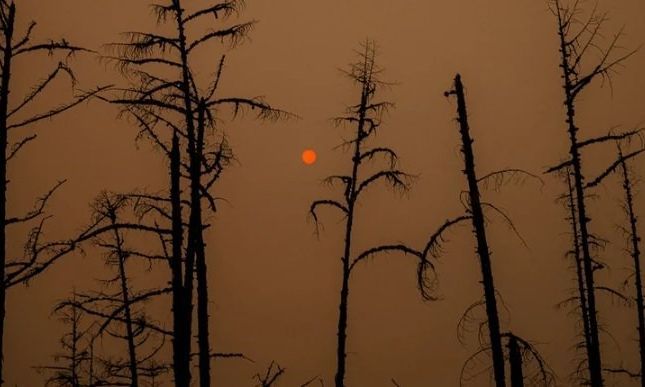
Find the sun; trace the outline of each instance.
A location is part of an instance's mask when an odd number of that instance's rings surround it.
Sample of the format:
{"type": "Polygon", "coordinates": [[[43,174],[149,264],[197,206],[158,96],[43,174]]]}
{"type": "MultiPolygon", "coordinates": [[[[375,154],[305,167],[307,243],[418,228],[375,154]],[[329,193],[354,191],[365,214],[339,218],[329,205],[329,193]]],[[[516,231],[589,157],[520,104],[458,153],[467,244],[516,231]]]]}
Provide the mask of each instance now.
{"type": "Polygon", "coordinates": [[[317,155],[315,151],[312,149],[307,149],[302,152],[301,158],[304,164],[309,165],[311,165],[315,163],[317,159],[317,155]]]}

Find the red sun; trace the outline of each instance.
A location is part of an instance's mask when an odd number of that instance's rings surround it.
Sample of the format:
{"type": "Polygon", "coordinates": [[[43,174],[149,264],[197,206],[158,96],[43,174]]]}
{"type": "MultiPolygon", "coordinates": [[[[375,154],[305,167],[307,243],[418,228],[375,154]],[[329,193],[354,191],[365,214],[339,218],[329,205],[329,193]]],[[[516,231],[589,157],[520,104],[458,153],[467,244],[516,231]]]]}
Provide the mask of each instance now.
{"type": "Polygon", "coordinates": [[[317,155],[315,151],[312,149],[307,149],[302,152],[301,158],[304,164],[309,165],[311,165],[315,163],[317,159],[317,155]]]}

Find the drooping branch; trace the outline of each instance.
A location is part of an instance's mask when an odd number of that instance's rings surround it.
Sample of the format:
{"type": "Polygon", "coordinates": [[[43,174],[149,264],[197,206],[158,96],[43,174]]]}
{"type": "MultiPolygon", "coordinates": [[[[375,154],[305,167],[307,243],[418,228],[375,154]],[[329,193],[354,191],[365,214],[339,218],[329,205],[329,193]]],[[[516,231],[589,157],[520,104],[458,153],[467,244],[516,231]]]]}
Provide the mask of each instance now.
{"type": "Polygon", "coordinates": [[[53,195],[67,180],[63,180],[58,182],[47,192],[41,197],[37,200],[33,210],[21,217],[16,217],[8,218],[4,221],[5,226],[17,223],[23,223],[34,219],[44,214],[45,208],[49,200],[53,195]]]}
{"type": "Polygon", "coordinates": [[[415,256],[422,259],[422,253],[402,244],[398,244],[396,245],[384,245],[371,248],[359,254],[351,263],[349,267],[350,274],[355,265],[364,260],[372,257],[376,255],[385,253],[385,254],[397,252],[403,253],[405,255],[410,255],[415,256]]]}
{"type": "Polygon", "coordinates": [[[101,86],[91,91],[85,92],[78,96],[72,101],[54,108],[53,108],[46,112],[37,114],[31,117],[17,123],[7,125],[7,130],[23,127],[43,120],[50,119],[58,115],[71,109],[102,92],[109,89],[111,86],[101,86]]]}

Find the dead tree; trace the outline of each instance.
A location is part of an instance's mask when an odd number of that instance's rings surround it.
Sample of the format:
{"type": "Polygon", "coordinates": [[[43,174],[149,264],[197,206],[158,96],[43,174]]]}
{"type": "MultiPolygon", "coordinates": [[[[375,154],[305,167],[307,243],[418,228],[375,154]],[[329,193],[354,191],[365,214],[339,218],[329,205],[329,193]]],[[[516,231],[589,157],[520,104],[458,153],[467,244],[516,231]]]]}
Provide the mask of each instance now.
{"type": "Polygon", "coordinates": [[[504,387],[507,383],[505,372],[506,359],[510,361],[511,386],[524,386],[525,377],[523,373],[521,353],[530,353],[534,362],[537,366],[537,373],[542,377],[540,381],[544,387],[553,383],[552,374],[535,348],[519,337],[509,333],[504,333],[501,328],[497,301],[498,293],[495,287],[490,249],[486,233],[485,208],[500,214],[511,229],[521,238],[509,217],[497,207],[482,200],[480,192],[480,185],[486,185],[492,180],[497,187],[510,179],[538,178],[536,176],[519,169],[504,169],[478,177],[475,166],[475,157],[472,145],[474,141],[470,133],[466,100],[461,76],[457,74],[454,80],[454,87],[444,95],[457,97],[457,119],[461,141],[461,150],[464,160],[463,174],[465,175],[468,188],[463,194],[462,202],[466,209],[466,214],[461,218],[470,220],[474,237],[482,275],[483,299],[467,308],[458,325],[458,332],[478,307],[484,307],[486,316],[485,321],[479,324],[480,349],[465,362],[460,381],[464,382],[466,373],[471,362],[490,351],[492,360],[493,378],[497,387],[504,387]],[[481,342],[484,334],[482,330],[488,328],[488,343],[481,342]],[[509,352],[505,353],[503,343],[505,337],[509,340],[508,346],[509,352]]]}
{"type": "Polygon", "coordinates": [[[386,84],[379,79],[381,70],[376,64],[376,47],[374,42],[368,40],[361,47],[358,61],[352,64],[345,73],[360,89],[360,97],[358,103],[348,107],[345,115],[334,118],[334,124],[348,126],[353,132],[350,139],[345,140],[342,146],[351,150],[351,171],[345,175],[332,175],[325,179],[326,183],[332,186],[339,185],[342,189],[342,200],[331,199],[317,200],[311,204],[309,212],[318,226],[318,210],[322,207],[330,207],[340,211],[345,219],[343,252],[341,258],[341,272],[342,284],[340,289],[337,340],[337,364],[334,384],[338,387],[344,386],[346,371],[347,337],[350,285],[351,275],[358,264],[379,254],[396,252],[411,256],[418,262],[417,279],[420,290],[425,299],[434,299],[433,292],[436,285],[436,280],[433,262],[428,258],[436,258],[439,253],[443,231],[468,218],[462,217],[448,221],[433,234],[423,250],[416,250],[403,244],[380,245],[356,254],[353,239],[357,219],[356,206],[362,196],[371,187],[380,182],[384,182],[392,189],[404,192],[409,190],[413,176],[397,168],[398,156],[391,148],[382,146],[372,146],[368,143],[373,139],[381,125],[383,114],[394,105],[390,102],[375,101],[376,93],[386,84]],[[373,162],[378,160],[385,161],[385,166],[376,168],[375,173],[373,162]]]}
{"type": "MultiPolygon", "coordinates": [[[[565,256],[573,258],[573,263],[572,267],[575,269],[576,287],[577,292],[571,297],[558,305],[558,307],[563,306],[570,303],[576,305],[576,310],[581,317],[582,331],[582,343],[575,347],[584,349],[588,348],[590,343],[589,323],[584,276],[584,270],[580,247],[580,235],[578,227],[577,216],[575,193],[572,180],[572,174],[570,168],[566,168],[563,172],[566,178],[567,186],[567,194],[559,198],[563,201],[566,208],[569,213],[566,219],[569,223],[571,227],[571,241],[573,248],[565,256]]],[[[575,375],[579,376],[579,372],[576,370],[575,375]]]]}
{"type": "Polygon", "coordinates": [[[257,381],[256,387],[271,387],[275,385],[278,380],[285,372],[285,368],[281,367],[279,364],[274,361],[272,361],[263,374],[257,373],[254,377],[257,381]]]}
{"type": "Polygon", "coordinates": [[[511,334],[510,333],[507,346],[509,354],[510,371],[511,385],[513,387],[524,387],[523,362],[522,356],[518,342],[517,337],[511,334]]]}
{"type": "Polygon", "coordinates": [[[214,118],[226,107],[232,108],[234,117],[246,110],[253,110],[260,119],[280,119],[290,114],[273,108],[261,99],[219,96],[218,86],[224,67],[224,55],[215,67],[217,71],[205,87],[200,86],[190,59],[194,53],[212,43],[221,42],[234,46],[243,41],[255,22],[225,24],[241,10],[243,2],[239,0],[217,1],[190,11],[180,0],[168,0],[160,4],[152,5],[158,24],[169,26],[175,33],[171,36],[156,32],[128,32],[128,41],[110,45],[114,55],[108,57],[128,77],[135,80],[134,85],[122,90],[123,95],[110,101],[124,106],[124,112],[135,118],[140,129],[140,135],[149,139],[163,152],[169,163],[169,188],[166,195],[139,195],[147,207],[152,208],[161,221],[172,223],[172,238],[161,242],[170,246],[170,265],[173,300],[173,366],[176,386],[189,386],[191,381],[190,369],[194,284],[197,280],[197,319],[200,386],[211,386],[210,360],[214,357],[209,345],[208,303],[204,229],[210,225],[203,223],[204,201],[209,211],[215,211],[215,200],[211,190],[223,170],[233,157],[220,128],[216,127],[214,118]],[[224,24],[192,37],[187,31],[208,19],[224,24]]]}
{"type": "Polygon", "coordinates": [[[351,147],[352,165],[350,173],[346,175],[335,175],[327,178],[326,182],[332,185],[339,184],[343,190],[343,200],[317,200],[311,204],[310,213],[317,223],[318,218],[316,210],[322,206],[330,206],[340,210],[345,217],[344,244],[341,260],[342,266],[342,282],[340,294],[337,339],[337,365],[335,377],[335,387],[343,387],[346,373],[346,352],[350,275],[355,265],[363,259],[378,252],[397,250],[406,252],[405,246],[379,248],[368,250],[369,254],[364,253],[354,257],[352,242],[354,233],[355,211],[357,200],[370,187],[382,180],[395,189],[405,191],[409,190],[411,175],[395,168],[399,156],[391,149],[386,147],[369,148],[366,141],[375,135],[381,123],[381,116],[393,103],[374,101],[375,94],[382,84],[377,77],[380,72],[375,63],[376,48],[374,42],[368,41],[362,45],[359,61],[351,65],[346,74],[360,89],[360,98],[358,103],[349,107],[346,115],[333,119],[338,126],[346,124],[354,130],[350,140],[345,141],[344,145],[351,147]],[[376,157],[383,157],[390,163],[387,167],[366,177],[361,176],[362,166],[376,157]]]}
{"type": "Polygon", "coordinates": [[[599,78],[611,82],[611,74],[623,61],[633,54],[633,51],[621,56],[615,55],[621,33],[616,34],[605,49],[600,49],[597,41],[602,28],[607,19],[606,14],[598,14],[595,9],[585,19],[581,19],[581,10],[577,1],[570,7],[563,5],[561,0],[553,0],[552,11],[557,19],[557,27],[563,84],[569,151],[568,159],[556,167],[550,168],[548,172],[558,171],[566,167],[571,169],[576,203],[576,220],[580,235],[579,243],[582,263],[586,307],[588,324],[585,341],[590,385],[594,387],[599,387],[603,385],[601,353],[594,272],[602,266],[595,262],[591,252],[592,236],[589,230],[590,219],[587,211],[585,190],[586,186],[581,151],[589,145],[598,144],[614,139],[630,137],[634,132],[617,135],[610,135],[582,141],[579,137],[579,129],[576,124],[576,102],[579,95],[591,84],[599,78]],[[596,63],[587,69],[588,56],[596,49],[600,55],[596,63]]]}
{"type": "MultiPolygon", "coordinates": [[[[619,138],[615,143],[618,149],[617,154],[617,158],[597,177],[590,182],[586,184],[585,188],[592,188],[599,184],[607,177],[614,173],[620,174],[623,191],[625,196],[623,207],[628,223],[627,227],[620,227],[627,239],[629,244],[628,252],[632,260],[633,268],[632,276],[634,277],[634,295],[632,298],[636,307],[636,317],[638,337],[639,357],[639,372],[633,372],[623,368],[603,368],[604,371],[627,375],[633,378],[640,378],[641,384],[645,386],[645,379],[642,374],[645,370],[645,321],[641,266],[639,245],[640,241],[637,224],[638,217],[635,212],[634,205],[634,197],[633,174],[628,164],[629,160],[645,152],[645,148],[641,148],[625,154],[619,138]]],[[[629,279],[624,282],[629,283],[629,279]]]]}
{"type": "Polygon", "coordinates": [[[70,326],[70,331],[61,338],[61,345],[64,352],[56,355],[55,358],[56,365],[36,367],[39,372],[46,372],[52,374],[46,379],[45,386],[66,387],[76,387],[93,386],[91,379],[91,372],[86,368],[91,360],[90,353],[86,350],[87,332],[82,326],[83,312],[73,305],[65,308],[57,309],[57,313],[61,313],[61,321],[70,326]]]}
{"type": "Polygon", "coordinates": [[[156,356],[163,347],[166,339],[171,333],[152,321],[141,306],[156,297],[170,293],[170,288],[153,289],[142,291],[135,291],[128,274],[128,262],[132,259],[144,259],[150,261],[165,261],[165,257],[152,255],[129,248],[126,244],[123,230],[119,227],[124,217],[122,213],[131,206],[130,199],[125,196],[102,192],[94,202],[93,207],[96,219],[101,219],[109,229],[93,238],[95,244],[106,251],[106,264],[115,270],[115,276],[102,282],[102,289],[96,292],[75,294],[73,299],[60,303],[58,308],[75,308],[94,318],[97,326],[92,333],[91,345],[97,339],[106,336],[115,338],[125,345],[127,356],[124,361],[120,356],[116,357],[107,355],[98,357],[104,371],[102,375],[103,382],[134,387],[142,385],[141,380],[159,376],[165,369],[161,362],[155,360],[156,356]]]}
{"type": "Polygon", "coordinates": [[[643,296],[643,290],[641,264],[639,243],[641,239],[638,231],[637,222],[638,218],[636,215],[634,207],[634,191],[630,171],[622,151],[619,144],[618,149],[618,159],[620,162],[620,168],[623,180],[623,187],[625,196],[624,205],[629,225],[626,231],[631,244],[630,249],[630,254],[633,260],[634,294],[634,299],[636,307],[638,340],[640,361],[640,374],[641,386],[645,387],[645,304],[643,296]]]}
{"type": "Polygon", "coordinates": [[[480,260],[487,318],[493,362],[494,375],[497,387],[505,387],[504,355],[502,345],[499,318],[497,307],[496,294],[493,278],[492,266],[486,233],[485,220],[479,190],[478,181],[475,169],[474,153],[472,147],[473,140],[470,135],[465,97],[461,78],[458,73],[454,82],[454,89],[447,93],[456,95],[458,105],[457,110],[462,146],[461,150],[464,157],[465,168],[463,173],[466,177],[468,185],[468,202],[476,244],[476,251],[480,260]]]}
{"type": "Polygon", "coordinates": [[[9,215],[7,209],[7,195],[9,184],[7,172],[10,163],[15,162],[20,152],[37,138],[37,134],[28,132],[27,128],[34,124],[50,119],[73,108],[103,89],[99,88],[93,91],[81,93],[69,101],[45,111],[34,113],[30,111],[34,102],[47,92],[54,81],[67,77],[73,86],[77,81],[67,61],[75,53],[88,51],[70,43],[65,39],[36,42],[31,38],[37,24],[31,20],[26,27],[20,27],[17,15],[17,8],[14,1],[0,0],[0,183],[0,240],[0,277],[3,281],[0,291],[0,385],[4,382],[3,365],[4,354],[3,345],[6,297],[7,288],[29,280],[36,276],[63,255],[58,254],[48,255],[43,251],[37,255],[33,254],[33,250],[39,250],[32,244],[40,238],[47,217],[45,213],[48,202],[64,181],[60,181],[36,201],[33,209],[22,215],[9,215]],[[60,61],[22,97],[14,98],[13,74],[22,63],[38,59],[42,54],[62,56],[60,61]],[[12,259],[7,257],[7,247],[9,243],[16,245],[19,241],[7,241],[7,231],[9,227],[36,223],[27,237],[25,258],[21,259],[12,259]]]}

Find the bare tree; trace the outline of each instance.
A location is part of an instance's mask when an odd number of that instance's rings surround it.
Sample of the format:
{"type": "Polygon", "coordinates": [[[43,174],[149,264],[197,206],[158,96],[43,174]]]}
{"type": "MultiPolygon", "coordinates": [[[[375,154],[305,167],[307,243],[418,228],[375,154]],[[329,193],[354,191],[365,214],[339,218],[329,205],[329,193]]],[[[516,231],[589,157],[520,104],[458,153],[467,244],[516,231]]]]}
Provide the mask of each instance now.
{"type": "Polygon", "coordinates": [[[380,254],[396,252],[411,256],[418,262],[417,279],[421,294],[428,300],[434,299],[433,292],[436,286],[436,279],[433,262],[428,259],[438,257],[443,231],[468,218],[462,217],[448,221],[433,234],[423,250],[416,250],[404,244],[381,245],[367,249],[356,255],[353,239],[357,217],[356,210],[359,201],[367,189],[382,181],[395,191],[404,192],[409,190],[413,176],[397,168],[398,156],[391,148],[383,146],[371,146],[370,142],[375,136],[381,125],[383,115],[394,105],[389,101],[375,101],[376,93],[387,84],[378,79],[382,70],[376,65],[376,44],[368,39],[358,52],[359,60],[351,65],[345,73],[360,89],[360,98],[357,104],[348,107],[345,115],[334,118],[333,122],[337,125],[345,125],[353,130],[352,136],[341,145],[351,149],[351,172],[346,175],[332,175],[325,179],[326,184],[342,187],[342,200],[326,199],[314,201],[310,207],[310,213],[318,227],[318,210],[322,207],[330,207],[340,211],[345,217],[343,254],[341,258],[342,270],[342,283],[340,292],[337,340],[337,365],[334,384],[338,387],[344,386],[346,371],[347,336],[350,284],[351,275],[358,264],[380,254]],[[384,166],[374,166],[374,161],[386,161],[384,166]]]}
{"type": "Polygon", "coordinates": [[[474,153],[472,147],[473,140],[470,135],[465,97],[461,78],[458,73],[454,81],[454,89],[448,92],[447,95],[454,94],[457,98],[457,109],[460,132],[465,165],[464,172],[468,185],[468,204],[477,245],[476,250],[480,260],[487,318],[487,325],[489,329],[490,343],[492,354],[494,374],[497,387],[505,387],[504,355],[502,345],[499,317],[497,308],[496,293],[493,278],[492,266],[486,233],[485,220],[479,191],[478,180],[475,169],[474,153]]]}
{"type": "Polygon", "coordinates": [[[631,51],[623,55],[615,55],[619,47],[618,42],[622,32],[615,34],[606,48],[600,48],[598,40],[603,26],[607,20],[606,14],[599,14],[595,8],[583,19],[579,1],[574,2],[572,6],[565,6],[561,0],[554,0],[551,9],[556,17],[564,95],[564,102],[569,143],[569,156],[566,161],[548,170],[553,172],[570,167],[573,182],[577,228],[579,232],[579,247],[582,266],[582,280],[585,291],[583,302],[587,315],[583,314],[582,319],[586,319],[585,342],[590,383],[592,387],[599,387],[603,385],[601,351],[596,296],[595,271],[603,267],[592,256],[593,237],[589,230],[589,218],[586,202],[585,189],[597,184],[597,180],[585,185],[585,179],[581,151],[588,146],[629,137],[637,133],[633,131],[617,135],[610,135],[584,140],[579,139],[579,129],[576,124],[576,100],[593,81],[600,79],[611,83],[611,75],[621,63],[635,52],[631,51]],[[595,51],[599,53],[599,59],[592,65],[588,65],[589,57],[595,51]]]}
{"type": "Polygon", "coordinates": [[[150,139],[162,152],[169,162],[170,183],[167,195],[138,194],[144,206],[161,221],[171,223],[172,233],[171,238],[161,240],[164,249],[169,245],[169,267],[171,272],[173,325],[173,366],[176,386],[190,386],[191,340],[195,278],[197,283],[197,313],[199,380],[201,387],[211,386],[210,360],[215,357],[209,343],[207,272],[204,231],[209,225],[204,223],[203,211],[216,211],[216,201],[212,193],[213,186],[233,156],[221,129],[216,128],[216,119],[224,108],[231,108],[234,117],[246,110],[253,110],[259,119],[275,120],[289,116],[286,112],[273,108],[260,98],[247,98],[220,96],[218,88],[226,57],[220,57],[214,76],[202,88],[190,61],[194,53],[212,43],[225,43],[232,47],[242,42],[253,27],[254,22],[228,23],[233,16],[239,13],[243,5],[241,0],[216,1],[189,11],[181,0],[167,0],[160,4],[152,5],[158,24],[170,26],[175,36],[164,35],[160,32],[132,32],[127,34],[128,41],[109,45],[115,54],[109,57],[125,75],[135,80],[133,86],[121,90],[123,95],[110,101],[124,106],[124,112],[136,119],[140,129],[140,136],[150,139]],[[208,19],[224,24],[192,36],[187,32],[208,19]]]}
{"type": "MultiPolygon", "coordinates": [[[[457,118],[461,140],[461,150],[464,160],[463,174],[466,178],[468,189],[463,192],[462,202],[466,209],[466,214],[462,219],[470,219],[476,243],[476,252],[479,258],[484,296],[482,300],[473,304],[466,310],[459,323],[457,331],[460,331],[470,318],[471,313],[480,307],[484,307],[486,318],[478,327],[481,348],[464,363],[461,376],[462,384],[465,380],[466,374],[473,361],[490,352],[492,360],[493,378],[497,387],[504,387],[507,383],[505,372],[506,359],[510,361],[511,385],[515,387],[524,385],[526,378],[523,371],[523,354],[530,354],[537,371],[539,385],[546,386],[551,385],[554,381],[552,374],[535,348],[526,341],[511,333],[504,333],[501,328],[498,306],[498,292],[495,288],[491,256],[486,230],[485,208],[500,214],[514,232],[521,238],[509,217],[496,206],[481,199],[480,185],[486,185],[491,181],[498,186],[511,179],[537,178],[536,176],[519,169],[504,169],[478,177],[476,170],[474,150],[472,145],[474,141],[470,133],[466,100],[461,76],[456,74],[453,88],[445,93],[446,97],[455,95],[457,100],[457,118]],[[482,330],[488,328],[488,341],[484,342],[482,330]],[[508,340],[508,353],[504,351],[503,340],[506,336],[508,340]]],[[[536,379],[533,373],[529,380],[536,379]]]]}
{"type": "Polygon", "coordinates": [[[56,365],[36,367],[38,371],[51,373],[50,377],[46,381],[45,386],[68,387],[76,387],[93,386],[91,373],[88,369],[91,359],[91,353],[86,350],[87,333],[82,326],[83,312],[72,304],[69,307],[61,308],[55,311],[61,315],[61,321],[70,326],[70,331],[61,337],[61,345],[64,352],[59,354],[54,357],[56,365]]]}
{"type": "MultiPolygon", "coordinates": [[[[75,53],[89,51],[81,47],[76,46],[64,39],[35,42],[31,38],[37,24],[31,20],[25,28],[20,28],[17,16],[17,8],[14,1],[0,0],[0,183],[0,255],[0,278],[4,281],[0,288],[0,386],[4,381],[3,367],[4,361],[3,341],[6,312],[5,308],[8,288],[32,279],[69,251],[65,248],[59,249],[64,243],[42,243],[41,238],[47,217],[46,212],[48,202],[65,181],[60,181],[53,185],[51,189],[36,200],[33,209],[22,215],[9,215],[7,207],[7,194],[9,186],[7,175],[10,164],[15,162],[20,152],[37,138],[37,134],[28,132],[27,128],[34,124],[53,118],[75,107],[103,89],[99,88],[89,92],[82,92],[69,101],[44,111],[34,113],[32,108],[35,101],[49,90],[54,81],[66,77],[72,85],[76,86],[76,78],[67,60],[75,53]],[[50,56],[61,56],[60,61],[21,98],[12,98],[14,69],[27,61],[36,60],[44,54],[50,56]],[[24,256],[16,259],[7,257],[7,230],[12,226],[31,224],[32,228],[27,237],[24,256]]],[[[15,245],[18,241],[10,241],[15,245]]]]}
{"type": "Polygon", "coordinates": [[[258,382],[255,387],[271,387],[275,385],[278,380],[285,372],[285,368],[281,367],[279,364],[274,361],[272,361],[263,374],[258,373],[254,377],[258,382]]]}
{"type": "Polygon", "coordinates": [[[634,204],[634,190],[632,180],[631,172],[619,143],[618,148],[618,159],[623,180],[623,186],[625,197],[624,202],[624,206],[629,225],[625,231],[630,243],[629,251],[633,261],[634,300],[636,305],[638,341],[641,386],[645,387],[645,302],[643,296],[642,274],[639,243],[641,240],[637,225],[638,218],[635,211],[634,204]]]}
{"type": "MultiPolygon", "coordinates": [[[[625,368],[604,367],[602,371],[630,376],[641,380],[641,385],[645,385],[643,374],[645,370],[645,322],[643,292],[639,242],[640,238],[637,225],[638,218],[635,211],[633,173],[627,161],[645,152],[645,147],[625,154],[620,139],[616,140],[617,152],[616,160],[609,165],[598,177],[585,186],[587,188],[596,186],[611,174],[616,173],[620,175],[624,195],[623,207],[628,223],[627,227],[619,226],[626,237],[629,246],[627,250],[632,260],[633,272],[625,282],[626,285],[633,276],[634,285],[634,297],[623,297],[629,304],[633,299],[636,309],[636,320],[638,336],[639,362],[640,368],[638,372],[632,372],[625,368]]],[[[618,294],[612,290],[612,294],[618,294]]]]}
{"type": "Polygon", "coordinates": [[[171,333],[151,320],[142,306],[156,297],[169,294],[170,288],[149,289],[142,291],[136,291],[128,274],[128,262],[135,257],[150,261],[165,260],[165,257],[151,255],[126,246],[124,233],[119,222],[124,217],[121,213],[131,205],[130,199],[125,196],[102,192],[94,202],[93,207],[96,219],[102,219],[110,229],[94,238],[96,244],[107,251],[105,263],[116,272],[113,277],[103,281],[101,291],[75,294],[73,299],[60,303],[58,309],[73,307],[94,318],[97,327],[92,332],[91,346],[99,338],[106,336],[115,338],[125,345],[127,355],[124,360],[121,356],[97,356],[103,366],[102,383],[110,383],[135,387],[142,385],[142,381],[159,377],[166,369],[162,362],[156,360],[157,355],[164,346],[165,340],[171,333]]]}

